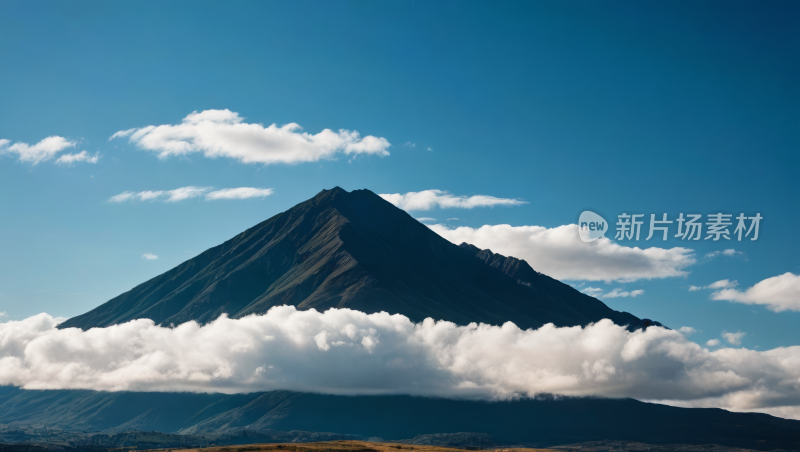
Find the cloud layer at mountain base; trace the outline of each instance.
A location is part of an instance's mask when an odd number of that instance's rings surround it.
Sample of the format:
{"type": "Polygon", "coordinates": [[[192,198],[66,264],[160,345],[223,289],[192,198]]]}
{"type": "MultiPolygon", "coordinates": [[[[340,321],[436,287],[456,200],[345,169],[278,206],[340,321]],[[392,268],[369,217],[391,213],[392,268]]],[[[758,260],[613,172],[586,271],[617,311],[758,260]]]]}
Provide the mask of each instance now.
{"type": "Polygon", "coordinates": [[[686,405],[716,406],[733,410],[798,412],[800,404],[800,347],[785,347],[766,351],[726,348],[710,351],[685,338],[680,332],[659,327],[631,332],[607,320],[585,327],[557,328],[551,325],[524,332],[511,323],[500,326],[478,325],[458,326],[449,322],[427,320],[416,325],[403,315],[371,314],[348,310],[299,311],[289,305],[271,309],[267,314],[233,320],[224,316],[202,327],[192,321],[176,327],[160,327],[146,319],[91,330],[55,329],[59,319],[43,314],[20,321],[0,322],[0,385],[15,385],[30,389],[69,389],[214,392],[236,393],[281,389],[336,394],[403,394],[480,399],[502,399],[547,393],[574,396],[630,397],[686,405]]]}
{"type": "Polygon", "coordinates": [[[665,249],[656,247],[644,248],[622,246],[604,237],[590,243],[583,243],[578,238],[577,225],[566,225],[548,229],[539,226],[486,225],[479,228],[464,227],[452,228],[438,224],[428,226],[435,232],[455,244],[466,242],[483,249],[491,249],[493,252],[526,260],[535,270],[560,280],[614,281],[627,282],[637,280],[684,276],[688,273],[684,269],[696,262],[693,250],[679,247],[665,249]]]}
{"type": "Polygon", "coordinates": [[[297,123],[290,123],[279,127],[275,124],[265,127],[260,124],[249,124],[237,113],[226,109],[194,112],[186,116],[180,124],[152,126],[119,131],[112,135],[109,140],[126,137],[139,148],[155,152],[162,158],[200,153],[209,158],[223,157],[238,160],[243,163],[260,163],[264,164],[312,162],[332,158],[338,154],[353,155],[362,154],[389,155],[387,148],[391,145],[385,138],[372,136],[361,137],[358,132],[341,129],[337,133],[327,128],[316,134],[300,132],[301,128],[297,123]]]}

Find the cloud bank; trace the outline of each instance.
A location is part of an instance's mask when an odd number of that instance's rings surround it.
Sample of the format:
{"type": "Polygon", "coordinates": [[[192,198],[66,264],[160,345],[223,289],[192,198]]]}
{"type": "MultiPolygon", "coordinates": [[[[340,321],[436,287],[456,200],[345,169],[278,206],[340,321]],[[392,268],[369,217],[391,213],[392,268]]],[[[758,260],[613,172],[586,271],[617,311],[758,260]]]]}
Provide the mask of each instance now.
{"type": "Polygon", "coordinates": [[[260,163],[264,164],[313,162],[323,159],[329,159],[340,153],[348,155],[371,154],[383,156],[389,155],[387,149],[391,144],[384,138],[372,136],[361,137],[358,132],[340,129],[337,133],[327,128],[316,134],[299,132],[302,128],[293,122],[279,127],[275,124],[265,127],[260,124],[246,124],[238,113],[226,109],[194,112],[185,117],[180,124],[172,125],[149,126],[116,132],[108,140],[126,137],[139,148],[155,152],[162,158],[200,153],[209,158],[225,157],[237,160],[243,163],[260,163]]]}
{"type": "Polygon", "coordinates": [[[536,270],[560,280],[614,281],[627,282],[643,279],[651,279],[684,276],[688,273],[684,269],[696,262],[693,250],[679,247],[666,249],[654,247],[644,249],[619,245],[607,238],[602,238],[590,243],[584,243],[578,240],[577,225],[567,225],[549,229],[538,226],[485,225],[479,228],[461,227],[451,229],[444,225],[428,225],[432,230],[451,242],[458,244],[464,242],[508,256],[512,256],[526,260],[536,270]]]}
{"type": "Polygon", "coordinates": [[[379,194],[382,198],[399,208],[406,210],[426,211],[437,207],[442,208],[460,208],[471,209],[477,207],[514,206],[527,203],[519,199],[499,198],[485,195],[465,196],[456,196],[451,194],[446,191],[433,189],[416,192],[411,192],[404,194],[379,194]]]}
{"type": "Polygon", "coordinates": [[[416,325],[403,315],[367,314],[352,310],[298,311],[289,305],[271,309],[267,314],[234,320],[222,317],[204,327],[191,322],[172,328],[155,326],[151,320],[142,319],[115,326],[88,330],[54,328],[60,320],[43,314],[20,321],[0,322],[0,385],[15,385],[30,389],[80,388],[98,390],[222,392],[231,393],[282,389],[337,394],[405,394],[478,399],[503,399],[548,393],[576,396],[630,397],[646,400],[667,400],[685,404],[717,402],[717,406],[735,410],[763,410],[800,406],[800,347],[786,347],[760,352],[741,348],[710,351],[686,339],[680,332],[654,327],[632,333],[606,319],[586,327],[557,328],[551,325],[524,331],[509,322],[502,326],[477,325],[457,326],[453,323],[428,319],[416,325]]]}
{"type": "MultiPolygon", "coordinates": [[[[4,139],[0,139],[0,154],[16,156],[20,162],[29,163],[34,166],[53,159],[58,154],[66,149],[76,147],[78,143],[59,136],[50,136],[33,145],[25,143],[19,142],[10,145],[10,140],[4,139]]],[[[63,155],[55,163],[70,165],[76,162],[81,162],[96,163],[99,157],[96,155],[91,158],[85,150],[80,153],[63,155]]]]}
{"type": "Polygon", "coordinates": [[[721,284],[729,280],[719,281],[707,287],[714,289],[723,289],[712,294],[711,298],[715,300],[724,300],[747,304],[765,305],[768,309],[778,312],[789,310],[800,311],[800,276],[788,272],[781,275],[765,279],[744,291],[735,289],[736,281],[731,284],[721,284]]]}
{"type": "Polygon", "coordinates": [[[269,196],[274,193],[274,189],[267,189],[248,187],[231,188],[212,191],[212,187],[202,187],[188,186],[172,190],[158,191],[143,191],[139,192],[127,191],[111,197],[109,201],[115,203],[120,203],[130,201],[151,201],[176,202],[198,197],[205,196],[205,200],[236,199],[263,198],[269,196]]]}

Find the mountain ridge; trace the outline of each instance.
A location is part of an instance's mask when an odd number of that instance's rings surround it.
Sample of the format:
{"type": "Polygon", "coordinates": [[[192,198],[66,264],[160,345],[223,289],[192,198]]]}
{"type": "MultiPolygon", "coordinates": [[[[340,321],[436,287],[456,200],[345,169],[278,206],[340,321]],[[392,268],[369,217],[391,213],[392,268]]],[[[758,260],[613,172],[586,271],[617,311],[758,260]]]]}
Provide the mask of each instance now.
{"type": "MultiPolygon", "coordinates": [[[[521,328],[537,328],[547,323],[563,326],[585,325],[606,318],[633,329],[648,325],[631,314],[614,311],[601,302],[551,278],[537,277],[526,288],[500,268],[469,250],[451,243],[368,189],[348,191],[335,187],[266,220],[162,274],[143,283],[88,312],[61,323],[60,328],[78,327],[84,329],[107,326],[139,318],[149,318],[162,325],[179,324],[191,320],[206,323],[225,313],[233,318],[264,313],[273,306],[288,304],[304,309],[348,308],[368,313],[383,311],[402,314],[418,323],[428,317],[463,324],[474,322],[497,324],[512,321],[521,328]]],[[[526,277],[534,270],[523,269],[526,277]]]]}

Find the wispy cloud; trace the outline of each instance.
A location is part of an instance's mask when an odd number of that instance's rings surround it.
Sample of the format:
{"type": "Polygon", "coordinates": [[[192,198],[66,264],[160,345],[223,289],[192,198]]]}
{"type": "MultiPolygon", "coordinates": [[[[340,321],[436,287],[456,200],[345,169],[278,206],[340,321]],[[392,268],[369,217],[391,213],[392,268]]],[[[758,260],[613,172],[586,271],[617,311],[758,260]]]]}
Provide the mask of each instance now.
{"type": "Polygon", "coordinates": [[[158,256],[154,254],[150,253],[145,253],[142,257],[147,260],[157,260],[158,258],[158,256]]]}
{"type": "Polygon", "coordinates": [[[705,289],[710,289],[715,290],[731,288],[735,287],[739,284],[736,280],[730,281],[732,280],[724,279],[715,282],[706,286],[690,286],[688,290],[691,292],[699,291],[705,289]]]}
{"type": "Polygon", "coordinates": [[[747,333],[739,331],[735,333],[723,332],[722,337],[729,343],[735,345],[741,345],[742,339],[747,333]]]}
{"type": "Polygon", "coordinates": [[[206,200],[240,199],[257,198],[262,198],[270,195],[274,193],[274,189],[269,189],[246,187],[231,188],[212,191],[212,187],[201,187],[189,186],[172,190],[156,191],[143,191],[139,192],[127,191],[114,196],[109,199],[110,202],[117,203],[129,201],[152,201],[175,202],[205,196],[206,200]]]}
{"type": "Polygon", "coordinates": [[[388,148],[391,144],[384,138],[369,136],[361,137],[358,132],[340,129],[337,133],[327,128],[316,134],[300,132],[302,128],[293,122],[279,127],[275,124],[265,127],[260,124],[245,123],[238,113],[226,109],[194,112],[185,117],[180,124],[151,126],[120,131],[112,135],[109,140],[126,137],[139,148],[155,152],[162,158],[200,153],[209,158],[225,157],[237,160],[243,163],[260,163],[264,164],[312,162],[332,158],[338,154],[353,155],[370,154],[382,156],[389,155],[388,148]]]}
{"type": "Polygon", "coordinates": [[[232,188],[213,191],[206,195],[206,199],[210,200],[223,199],[237,199],[260,198],[266,197],[272,195],[275,191],[272,189],[264,189],[248,187],[240,187],[238,188],[232,188]]]}
{"type": "Polygon", "coordinates": [[[598,298],[613,298],[636,297],[642,295],[645,291],[641,289],[630,291],[625,291],[619,288],[616,288],[605,294],[603,289],[599,288],[588,287],[580,291],[586,294],[598,298]]]}
{"type": "Polygon", "coordinates": [[[789,310],[800,311],[800,276],[788,272],[781,275],[768,278],[743,291],[735,289],[736,284],[728,286],[722,285],[718,287],[708,287],[724,289],[713,293],[710,299],[717,300],[723,300],[747,304],[765,305],[769,309],[777,312],[789,310]]]}
{"type": "MultiPolygon", "coordinates": [[[[10,140],[4,139],[0,139],[0,154],[16,156],[20,162],[28,163],[34,165],[51,160],[59,153],[66,149],[77,146],[77,142],[58,136],[50,136],[33,145],[21,142],[18,142],[10,145],[10,140]]],[[[90,160],[97,157],[89,157],[87,152],[84,160],[83,154],[87,151],[84,151],[79,154],[69,154],[58,159],[56,163],[73,163],[79,161],[86,161],[92,163],[97,163],[90,160]]]]}
{"type": "Polygon", "coordinates": [[[642,249],[637,247],[625,247],[605,238],[586,244],[578,240],[577,225],[567,225],[549,229],[537,226],[486,225],[479,228],[464,227],[452,228],[438,224],[429,226],[432,230],[453,243],[467,242],[483,249],[490,249],[494,252],[523,259],[538,271],[560,280],[611,281],[627,282],[643,279],[653,279],[686,276],[685,268],[696,262],[693,250],[679,247],[665,249],[654,247],[642,249]]]}
{"type": "Polygon", "coordinates": [[[66,154],[59,157],[56,161],[57,164],[62,165],[71,166],[75,163],[80,162],[84,162],[94,164],[98,163],[99,157],[99,153],[97,153],[93,156],[90,156],[86,150],[76,154],[66,154]]]}
{"type": "Polygon", "coordinates": [[[723,279],[715,282],[705,287],[708,289],[723,289],[736,287],[738,284],[737,280],[731,281],[727,279],[723,279]]]}
{"type": "Polygon", "coordinates": [[[721,342],[717,339],[711,339],[706,342],[707,347],[708,346],[715,347],[715,346],[719,346],[721,342]]]}
{"type": "Polygon", "coordinates": [[[425,217],[420,217],[415,219],[421,222],[429,222],[436,221],[436,219],[435,218],[425,217]]]}
{"type": "Polygon", "coordinates": [[[795,364],[800,347],[782,347],[763,352],[741,348],[722,348],[711,351],[687,339],[683,333],[656,326],[633,332],[606,319],[585,327],[556,328],[552,324],[524,331],[509,323],[502,326],[480,325],[461,326],[429,319],[416,325],[403,315],[370,314],[344,309],[298,311],[294,306],[280,306],[264,314],[235,319],[220,318],[202,327],[193,321],[173,328],[156,326],[151,320],[141,319],[106,328],[57,330],[58,319],[42,314],[24,320],[0,323],[0,385],[14,385],[29,389],[86,389],[112,391],[172,391],[240,393],[281,389],[336,394],[402,394],[491,400],[548,393],[569,396],[627,397],[689,405],[706,404],[732,410],[766,410],[774,406],[798,404],[800,387],[790,383],[800,380],[800,368],[795,364]]]}
{"type": "Polygon", "coordinates": [[[137,192],[127,191],[114,196],[109,199],[110,202],[119,203],[129,201],[139,201],[158,200],[168,202],[175,202],[197,197],[202,195],[211,189],[208,187],[200,187],[188,186],[172,190],[160,191],[145,191],[137,192]]]}
{"type": "Polygon", "coordinates": [[[708,253],[704,256],[707,258],[710,259],[720,256],[732,257],[738,255],[744,255],[745,253],[741,251],[738,251],[734,249],[728,249],[721,251],[716,251],[708,253]]]}
{"type": "Polygon", "coordinates": [[[518,199],[500,198],[485,195],[463,196],[456,196],[442,190],[431,189],[418,192],[411,192],[403,194],[398,193],[394,194],[379,194],[383,199],[404,210],[415,211],[423,211],[430,210],[437,207],[442,208],[459,208],[470,209],[478,207],[511,206],[526,204],[526,202],[518,199]]]}

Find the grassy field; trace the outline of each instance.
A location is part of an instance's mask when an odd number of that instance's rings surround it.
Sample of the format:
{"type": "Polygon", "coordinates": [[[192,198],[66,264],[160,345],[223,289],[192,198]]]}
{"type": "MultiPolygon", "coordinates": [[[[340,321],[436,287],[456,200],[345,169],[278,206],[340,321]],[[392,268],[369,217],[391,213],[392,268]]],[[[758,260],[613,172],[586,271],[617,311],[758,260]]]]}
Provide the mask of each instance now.
{"type": "MultiPolygon", "coordinates": [[[[254,444],[235,446],[216,446],[194,449],[154,449],[162,452],[176,450],[183,452],[246,452],[262,451],[285,452],[407,452],[411,451],[418,452],[463,452],[465,448],[457,448],[422,445],[413,445],[360,441],[325,441],[327,442],[272,444],[254,444]]],[[[497,452],[557,452],[553,449],[498,448],[493,450],[497,452]]]]}

